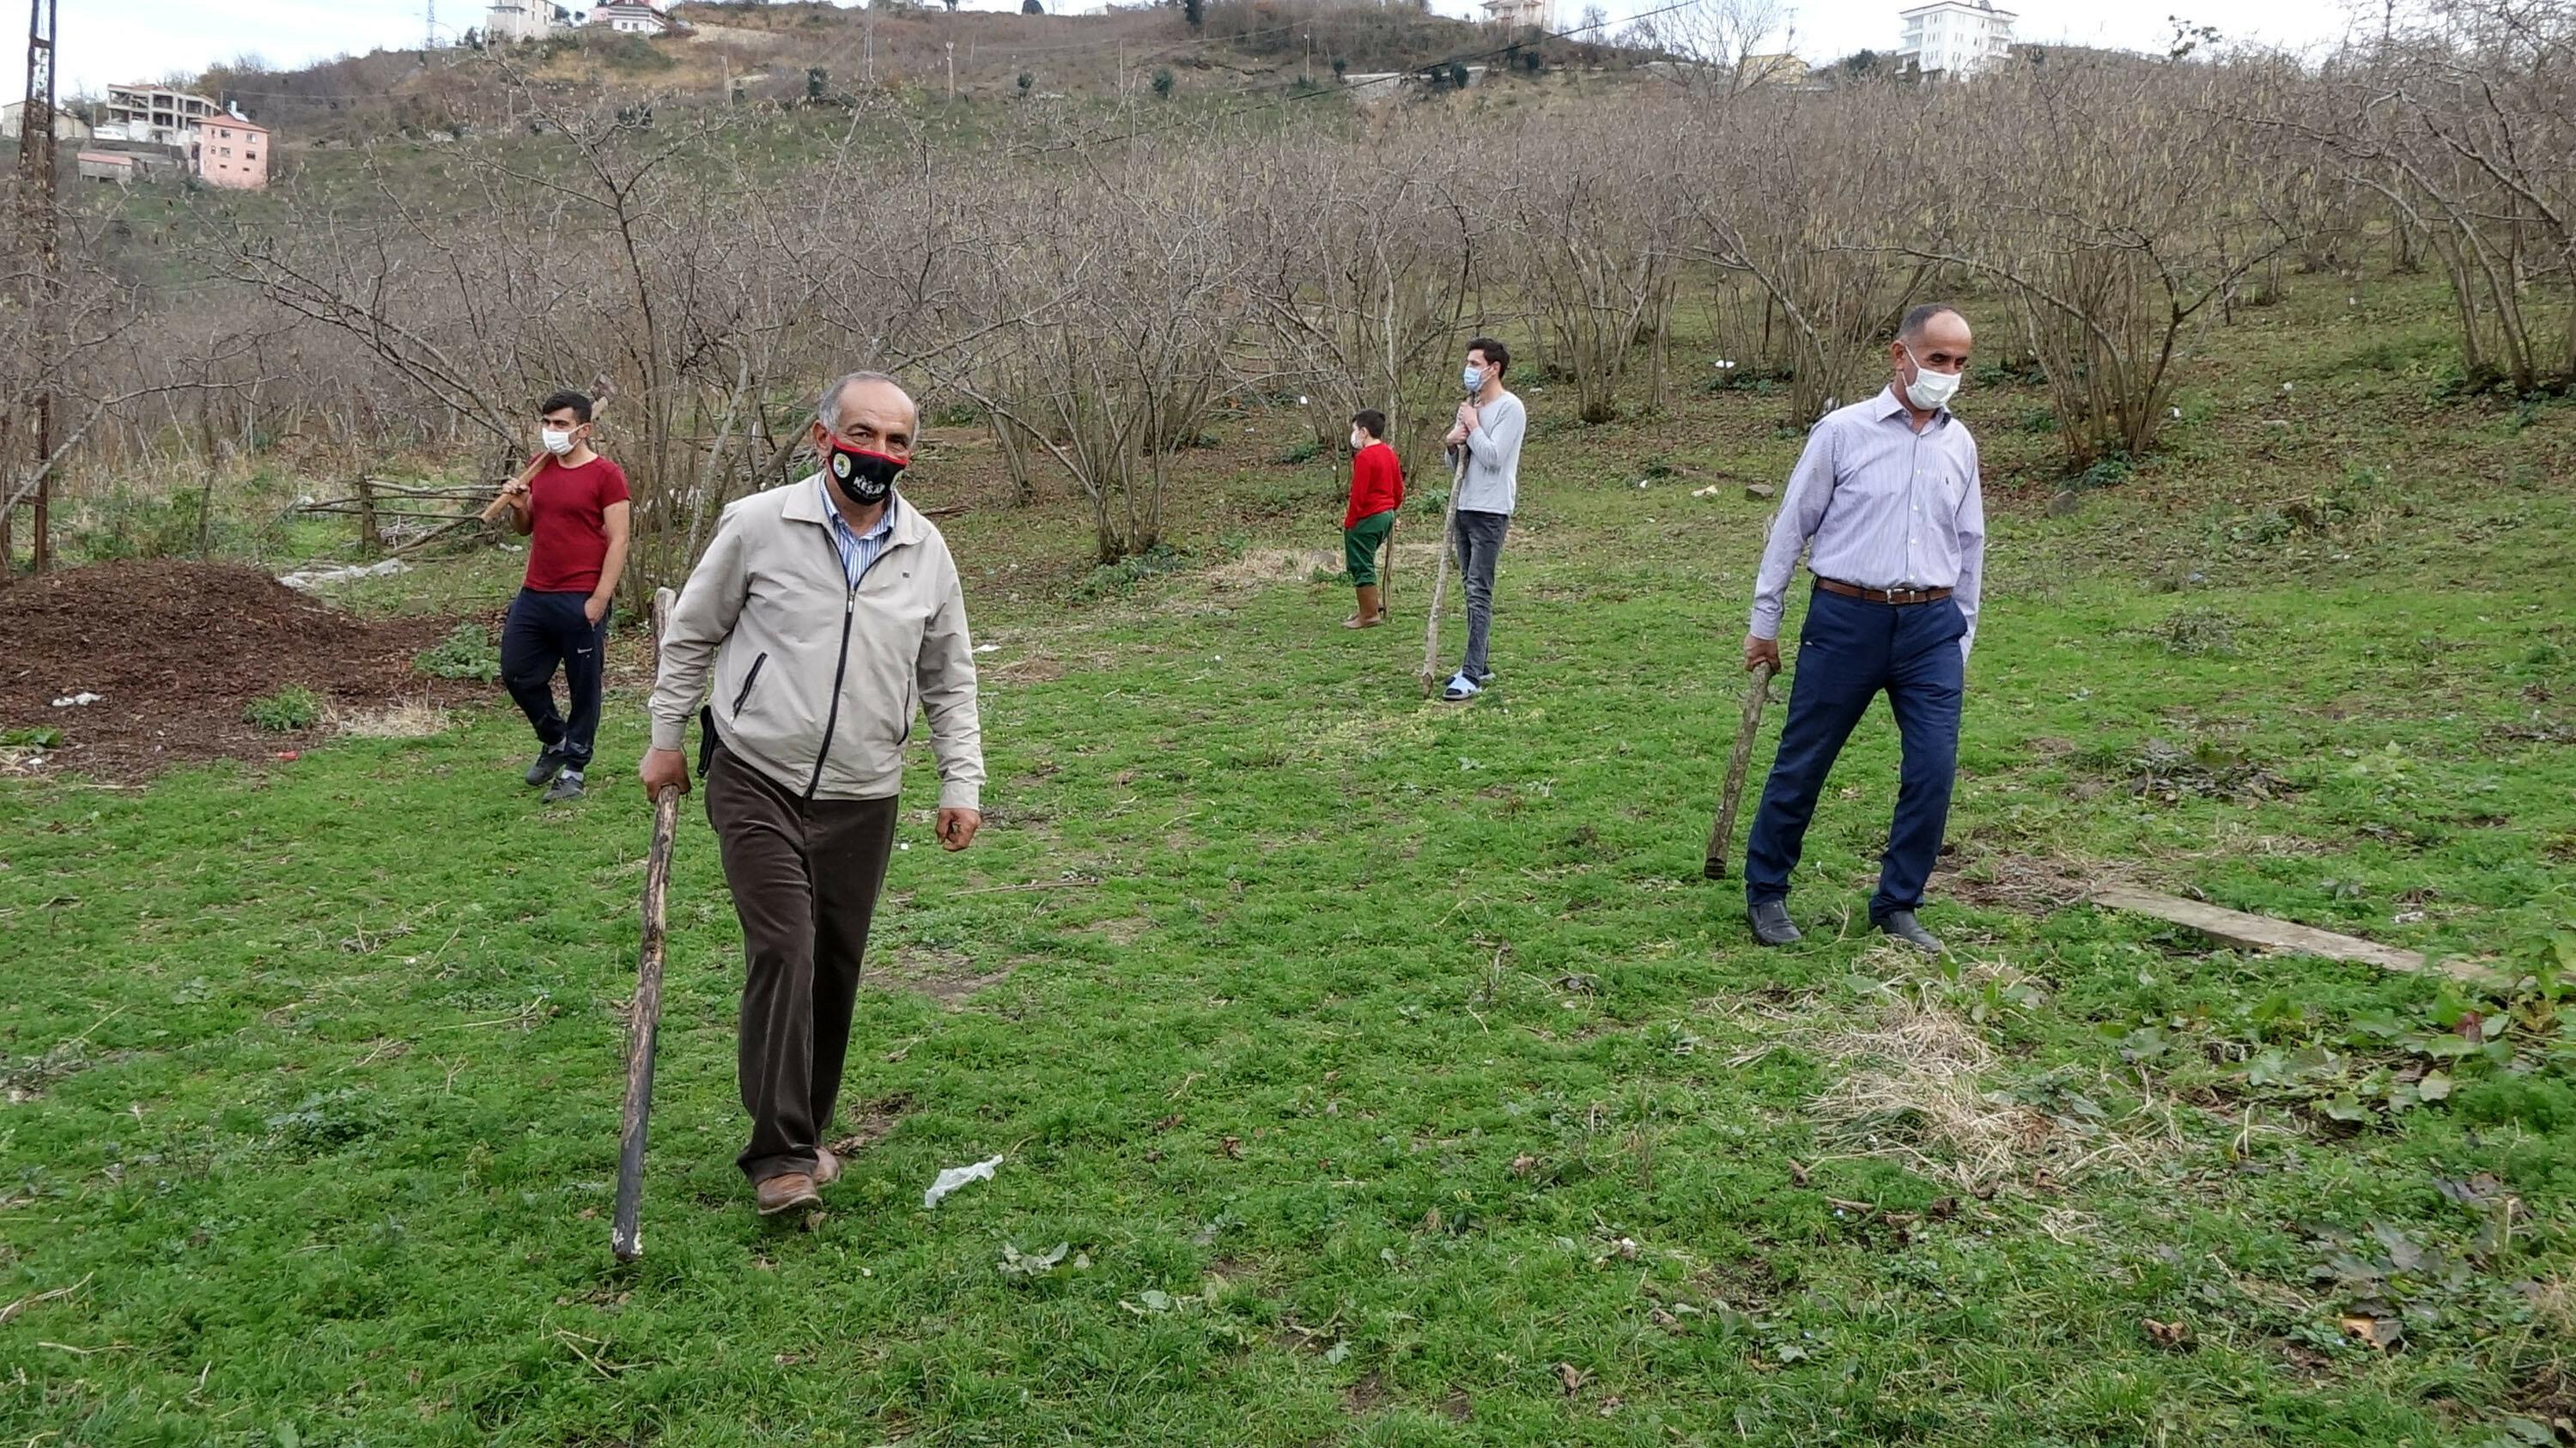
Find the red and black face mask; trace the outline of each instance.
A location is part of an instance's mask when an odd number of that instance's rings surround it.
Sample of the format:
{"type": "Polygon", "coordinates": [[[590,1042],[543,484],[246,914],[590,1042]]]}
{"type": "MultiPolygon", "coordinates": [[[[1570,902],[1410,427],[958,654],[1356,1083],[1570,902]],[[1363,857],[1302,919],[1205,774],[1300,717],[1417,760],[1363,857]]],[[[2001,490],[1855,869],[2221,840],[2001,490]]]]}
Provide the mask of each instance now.
{"type": "Polygon", "coordinates": [[[834,438],[829,441],[825,465],[826,471],[843,495],[859,506],[873,506],[884,501],[891,492],[898,476],[908,465],[907,458],[849,446],[834,438]]]}

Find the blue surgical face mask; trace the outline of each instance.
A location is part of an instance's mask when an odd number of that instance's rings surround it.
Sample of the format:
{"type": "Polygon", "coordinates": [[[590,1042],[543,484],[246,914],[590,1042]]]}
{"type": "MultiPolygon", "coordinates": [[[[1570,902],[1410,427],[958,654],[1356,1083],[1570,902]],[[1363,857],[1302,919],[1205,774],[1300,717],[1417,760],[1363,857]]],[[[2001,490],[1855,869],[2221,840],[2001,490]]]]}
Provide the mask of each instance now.
{"type": "Polygon", "coordinates": [[[1462,370],[1462,383],[1465,390],[1471,394],[1480,391],[1483,384],[1484,376],[1483,369],[1479,366],[1470,363],[1462,370]]]}

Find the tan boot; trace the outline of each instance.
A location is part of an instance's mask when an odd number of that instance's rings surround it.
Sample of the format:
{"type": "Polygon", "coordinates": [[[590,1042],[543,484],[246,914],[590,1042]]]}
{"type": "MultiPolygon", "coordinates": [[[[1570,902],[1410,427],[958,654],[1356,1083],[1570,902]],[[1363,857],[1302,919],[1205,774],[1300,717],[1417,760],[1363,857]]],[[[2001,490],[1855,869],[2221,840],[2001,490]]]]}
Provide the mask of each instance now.
{"type": "Polygon", "coordinates": [[[1357,610],[1353,617],[1345,621],[1344,627],[1352,629],[1375,627],[1385,622],[1385,613],[1381,600],[1381,589],[1374,585],[1357,587],[1357,610]]]}
{"type": "Polygon", "coordinates": [[[770,1216],[801,1208],[817,1207],[822,1203],[813,1176],[807,1173],[789,1172],[760,1181],[755,1188],[756,1208],[760,1216],[770,1216]]]}
{"type": "Polygon", "coordinates": [[[842,1164],[830,1150],[817,1147],[816,1166],[812,1174],[817,1188],[830,1186],[842,1175],[842,1164]]]}

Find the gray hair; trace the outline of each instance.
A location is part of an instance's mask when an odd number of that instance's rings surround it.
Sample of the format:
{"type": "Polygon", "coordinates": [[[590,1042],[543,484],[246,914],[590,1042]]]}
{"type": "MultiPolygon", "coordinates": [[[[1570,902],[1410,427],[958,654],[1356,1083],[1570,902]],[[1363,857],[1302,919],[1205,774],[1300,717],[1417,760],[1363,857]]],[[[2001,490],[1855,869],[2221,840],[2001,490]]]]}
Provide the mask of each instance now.
{"type": "Polygon", "coordinates": [[[1909,342],[1920,338],[1933,320],[1943,315],[1959,316],[1965,321],[1964,315],[1954,306],[1944,303],[1926,303],[1913,308],[1906,313],[1897,333],[1898,340],[1909,342]]]}
{"type": "MultiPolygon", "coordinates": [[[[844,374],[826,385],[819,396],[815,414],[827,429],[838,432],[841,421],[841,400],[848,388],[860,383],[883,383],[903,393],[902,385],[893,376],[873,370],[861,370],[844,374]]],[[[908,400],[911,394],[904,392],[908,400]]]]}

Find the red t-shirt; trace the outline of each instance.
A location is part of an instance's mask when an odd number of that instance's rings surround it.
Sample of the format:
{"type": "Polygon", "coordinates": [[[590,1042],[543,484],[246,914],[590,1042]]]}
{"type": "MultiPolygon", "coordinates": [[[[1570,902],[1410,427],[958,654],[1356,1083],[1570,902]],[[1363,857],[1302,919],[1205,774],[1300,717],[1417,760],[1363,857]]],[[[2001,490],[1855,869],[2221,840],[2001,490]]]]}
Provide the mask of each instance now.
{"type": "Polygon", "coordinates": [[[1343,525],[1346,529],[1365,518],[1400,507],[1403,499],[1403,482],[1400,462],[1392,445],[1380,440],[1360,450],[1354,457],[1350,500],[1343,525]]]}
{"type": "Polygon", "coordinates": [[[534,591],[588,594],[596,589],[608,548],[603,516],[607,507],[630,500],[629,487],[621,468],[604,457],[574,467],[556,463],[541,469],[530,484],[530,504],[533,522],[524,587],[534,591]]]}

